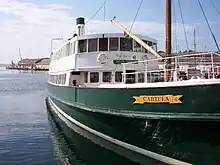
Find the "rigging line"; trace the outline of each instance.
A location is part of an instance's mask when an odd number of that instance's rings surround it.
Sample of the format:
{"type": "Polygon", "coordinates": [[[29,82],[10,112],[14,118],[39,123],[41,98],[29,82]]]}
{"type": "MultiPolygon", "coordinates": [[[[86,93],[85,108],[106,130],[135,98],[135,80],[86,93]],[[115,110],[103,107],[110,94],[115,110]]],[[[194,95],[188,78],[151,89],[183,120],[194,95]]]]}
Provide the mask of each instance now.
{"type": "MultiPolygon", "coordinates": [[[[175,1],[173,1],[172,5],[173,3],[173,12],[174,26],[174,39],[176,46],[176,53],[177,51],[177,47],[178,43],[177,38],[177,31],[176,20],[176,16],[175,5],[175,1]]],[[[172,48],[173,50],[175,49],[173,48],[172,48]]],[[[174,44],[173,43],[173,45],[174,45],[174,44]]]]}
{"type": "Polygon", "coordinates": [[[130,33],[136,20],[138,14],[140,10],[141,6],[143,2],[143,0],[141,0],[138,8],[135,15],[134,19],[130,28],[129,33],[130,33]]]}
{"type": "Polygon", "coordinates": [[[215,4],[214,4],[212,0],[210,0],[210,4],[211,3],[213,7],[220,16],[220,10],[218,10],[218,9],[215,4]]]}
{"type": "Polygon", "coordinates": [[[104,2],[98,9],[92,16],[93,17],[91,17],[87,20],[86,24],[92,19],[96,16],[106,3],[107,0],[104,1],[104,2]]]}
{"type": "Polygon", "coordinates": [[[106,16],[106,0],[104,2],[104,7],[103,5],[104,11],[104,22],[105,24],[106,16]]]}
{"type": "Polygon", "coordinates": [[[182,8],[181,7],[180,0],[178,0],[179,10],[180,8],[180,13],[182,21],[184,32],[186,42],[187,50],[188,52],[189,50],[189,49],[187,37],[186,32],[185,25],[183,17],[182,8]]]}
{"type": "MultiPolygon", "coordinates": [[[[130,33],[136,20],[138,14],[141,6],[143,2],[143,0],[141,0],[138,8],[133,21],[131,26],[129,32],[130,33]]],[[[118,59],[116,60],[120,60],[120,59],[122,55],[123,51],[120,51],[120,54],[118,59]]],[[[113,72],[111,76],[111,82],[114,75],[113,72]]],[[[115,70],[116,72],[116,70],[118,66],[119,65],[116,65],[115,70]]]]}
{"type": "Polygon", "coordinates": [[[198,2],[203,14],[207,24],[211,34],[216,45],[218,51],[220,51],[217,41],[213,32],[212,31],[211,27],[206,16],[201,3],[200,0],[198,0],[198,2]]]}

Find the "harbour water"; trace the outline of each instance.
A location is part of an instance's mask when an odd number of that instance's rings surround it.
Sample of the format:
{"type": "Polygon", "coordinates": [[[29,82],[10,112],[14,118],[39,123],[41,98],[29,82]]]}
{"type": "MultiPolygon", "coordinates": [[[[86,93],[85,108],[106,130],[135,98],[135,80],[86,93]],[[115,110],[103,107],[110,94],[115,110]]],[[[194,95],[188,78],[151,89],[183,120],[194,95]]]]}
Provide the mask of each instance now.
{"type": "Polygon", "coordinates": [[[45,92],[45,87],[48,73],[44,72],[18,71],[5,69],[0,67],[0,165],[64,165],[98,165],[105,164],[109,165],[116,164],[124,164],[129,165],[138,164],[114,153],[95,144],[79,135],[57,120],[50,114],[46,107],[45,100],[46,93],[45,92]]]}

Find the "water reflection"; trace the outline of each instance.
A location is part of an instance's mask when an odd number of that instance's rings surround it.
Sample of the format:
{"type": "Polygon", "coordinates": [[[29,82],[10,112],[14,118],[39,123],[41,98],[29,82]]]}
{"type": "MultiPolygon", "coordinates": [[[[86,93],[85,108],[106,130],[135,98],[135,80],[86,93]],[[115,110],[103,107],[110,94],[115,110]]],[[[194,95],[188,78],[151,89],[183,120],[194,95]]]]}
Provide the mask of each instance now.
{"type": "MultiPolygon", "coordinates": [[[[108,165],[117,164],[136,165],[141,164],[143,163],[138,163],[130,160],[111,151],[104,148],[102,148],[106,146],[104,145],[100,146],[101,142],[100,145],[94,143],[88,139],[70,129],[65,123],[55,116],[48,110],[48,116],[50,128],[51,135],[53,143],[54,153],[54,157],[58,160],[59,164],[66,165],[104,165],[102,164],[108,165]]],[[[127,155],[128,157],[132,157],[134,155],[127,155]]],[[[115,150],[117,150],[116,147],[115,150]]]]}

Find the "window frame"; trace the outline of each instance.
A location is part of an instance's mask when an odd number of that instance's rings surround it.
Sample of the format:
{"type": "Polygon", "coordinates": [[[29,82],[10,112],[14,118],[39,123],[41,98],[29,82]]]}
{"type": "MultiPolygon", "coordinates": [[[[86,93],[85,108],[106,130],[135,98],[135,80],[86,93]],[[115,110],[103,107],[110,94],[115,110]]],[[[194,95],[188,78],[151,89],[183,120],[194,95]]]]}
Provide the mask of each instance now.
{"type": "MultiPolygon", "coordinates": [[[[109,42],[107,37],[105,38],[99,38],[99,47],[98,46],[99,50],[100,51],[108,51],[108,42],[109,42]],[[107,40],[107,44],[105,45],[106,47],[106,49],[100,49],[101,47],[100,43],[101,44],[104,42],[100,42],[100,40],[107,40]]],[[[105,44],[103,44],[103,45],[104,45],[105,44]]],[[[103,48],[103,47],[102,46],[102,48],[103,48]]]]}
{"type": "MultiPolygon", "coordinates": [[[[119,37],[109,37],[109,51],[119,51],[120,46],[119,43],[120,42],[119,37]],[[111,49],[115,47],[111,47],[112,43],[111,42],[113,39],[117,39],[117,45],[117,49],[111,49]]],[[[116,41],[116,40],[115,40],[115,41],[116,41]]]]}
{"type": "Polygon", "coordinates": [[[111,80],[112,72],[106,71],[104,72],[102,72],[102,82],[107,83],[111,82],[111,80]],[[109,75],[103,75],[106,73],[110,74],[110,78],[109,75]]]}
{"type": "Polygon", "coordinates": [[[122,74],[124,72],[120,71],[116,71],[115,74],[115,82],[122,82],[123,77],[122,74]],[[121,81],[118,81],[117,77],[118,78],[118,76],[120,76],[119,79],[121,79],[121,81]],[[121,75],[117,75],[118,74],[119,74],[121,75]]]}
{"type": "Polygon", "coordinates": [[[92,39],[88,39],[88,52],[97,52],[98,50],[98,38],[90,38],[92,39]],[[94,45],[96,45],[96,49],[92,50],[90,50],[90,47],[92,45],[92,49],[94,45]],[[90,46],[91,40],[92,41],[96,41],[96,44],[93,45],[92,43],[90,46]]]}
{"type": "Polygon", "coordinates": [[[88,43],[87,45],[88,40],[86,39],[80,39],[82,40],[78,40],[78,53],[86,53],[88,49],[87,50],[88,47],[88,43]],[[81,44],[83,44],[83,46],[81,49],[81,44]],[[84,41],[83,42],[83,43],[80,42],[84,41]],[[82,48],[82,52],[81,50],[82,48]]]}
{"type": "MultiPolygon", "coordinates": [[[[90,72],[90,83],[99,83],[99,79],[100,79],[99,76],[99,72],[90,72]],[[91,78],[93,78],[93,74],[98,74],[97,78],[99,78],[95,80],[95,81],[91,78]]],[[[95,79],[95,78],[94,77],[94,79],[95,79]]]]}

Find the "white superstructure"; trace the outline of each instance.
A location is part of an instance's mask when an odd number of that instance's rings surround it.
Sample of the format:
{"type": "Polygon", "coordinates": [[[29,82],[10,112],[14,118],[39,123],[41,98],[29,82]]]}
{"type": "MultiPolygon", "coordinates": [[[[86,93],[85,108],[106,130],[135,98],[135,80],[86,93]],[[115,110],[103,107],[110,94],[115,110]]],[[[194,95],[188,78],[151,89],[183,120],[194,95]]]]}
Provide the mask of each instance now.
{"type": "MultiPolygon", "coordinates": [[[[79,17],[76,21],[77,23],[76,28],[77,33],[73,35],[73,38],[69,40],[65,43],[59,48],[52,53],[49,69],[50,81],[61,85],[67,85],[96,86],[103,83],[122,83],[122,75],[123,67],[122,63],[139,60],[138,61],[157,58],[150,53],[143,47],[133,39],[128,37],[122,33],[109,33],[99,34],[85,35],[85,29],[84,18],[79,17]]],[[[157,49],[157,41],[154,39],[146,36],[136,35],[156,51],[157,49]]],[[[145,65],[139,63],[135,64],[131,64],[130,66],[126,66],[127,72],[142,71],[146,69],[145,65]]],[[[135,75],[131,77],[130,83],[134,83],[142,80],[143,75],[135,75]]],[[[158,69],[158,61],[153,62],[147,66],[148,70],[154,69],[158,69]]]]}

